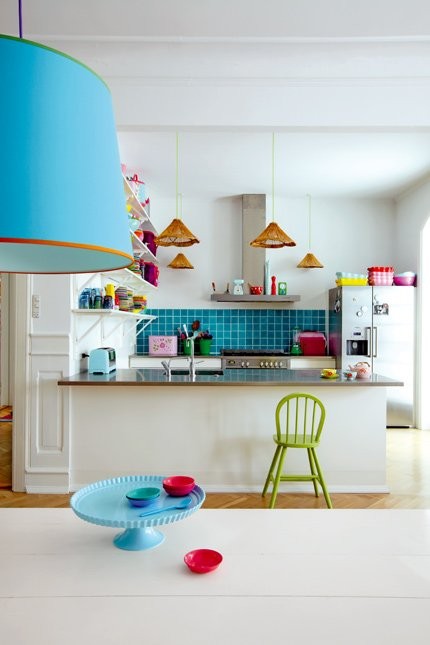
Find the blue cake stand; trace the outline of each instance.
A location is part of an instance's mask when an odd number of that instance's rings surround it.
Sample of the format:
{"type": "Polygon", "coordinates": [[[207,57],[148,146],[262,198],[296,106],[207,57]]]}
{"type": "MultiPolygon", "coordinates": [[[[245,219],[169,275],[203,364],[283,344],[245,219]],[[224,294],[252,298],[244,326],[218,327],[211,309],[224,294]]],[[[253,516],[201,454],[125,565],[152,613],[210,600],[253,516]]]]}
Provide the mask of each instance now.
{"type": "Polygon", "coordinates": [[[185,509],[163,510],[166,506],[171,506],[184,498],[168,496],[162,486],[164,476],[151,476],[126,476],[95,482],[81,489],[71,497],[71,507],[78,517],[88,522],[103,526],[124,528],[125,530],[117,535],[112,542],[119,548],[129,550],[141,550],[153,548],[162,543],[165,538],[164,534],[155,527],[185,519],[200,508],[205,498],[204,490],[196,485],[189,495],[192,503],[185,509]],[[156,486],[160,488],[160,495],[154,503],[144,507],[132,507],[126,497],[127,492],[144,486],[156,486]],[[140,517],[141,512],[159,510],[158,513],[146,517],[140,517]]]}

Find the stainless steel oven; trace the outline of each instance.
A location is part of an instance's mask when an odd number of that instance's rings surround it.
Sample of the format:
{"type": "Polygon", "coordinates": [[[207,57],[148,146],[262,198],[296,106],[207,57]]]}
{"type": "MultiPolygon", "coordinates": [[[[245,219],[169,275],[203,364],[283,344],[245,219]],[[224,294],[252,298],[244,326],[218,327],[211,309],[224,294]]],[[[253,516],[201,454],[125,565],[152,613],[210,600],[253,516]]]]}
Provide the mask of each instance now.
{"type": "Polygon", "coordinates": [[[221,349],[222,361],[222,369],[242,369],[246,368],[255,369],[284,369],[288,367],[288,354],[281,350],[265,350],[257,349],[253,350],[245,349],[221,349]]]}

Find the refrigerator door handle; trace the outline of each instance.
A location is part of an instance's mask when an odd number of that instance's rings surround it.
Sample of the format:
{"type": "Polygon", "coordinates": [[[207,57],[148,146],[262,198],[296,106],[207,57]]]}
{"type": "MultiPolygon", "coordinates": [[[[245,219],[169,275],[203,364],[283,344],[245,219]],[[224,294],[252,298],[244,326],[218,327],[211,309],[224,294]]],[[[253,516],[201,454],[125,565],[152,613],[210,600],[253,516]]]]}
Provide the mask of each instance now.
{"type": "Polygon", "coordinates": [[[372,343],[373,347],[372,355],[375,359],[377,357],[378,345],[378,328],[374,326],[372,327],[373,333],[372,343]]]}
{"type": "Polygon", "coordinates": [[[373,357],[372,356],[373,341],[372,332],[372,326],[371,328],[370,326],[365,328],[365,331],[367,343],[368,348],[366,356],[369,358],[373,357]]]}

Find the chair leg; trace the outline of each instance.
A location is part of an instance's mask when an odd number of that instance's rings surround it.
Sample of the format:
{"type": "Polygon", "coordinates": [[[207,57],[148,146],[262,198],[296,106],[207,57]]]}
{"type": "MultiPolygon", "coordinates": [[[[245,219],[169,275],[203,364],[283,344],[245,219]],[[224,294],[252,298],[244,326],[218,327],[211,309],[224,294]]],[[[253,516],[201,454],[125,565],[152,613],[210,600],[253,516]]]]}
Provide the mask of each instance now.
{"type": "Polygon", "coordinates": [[[281,446],[278,445],[276,448],[270,467],[267,476],[262,493],[263,498],[264,497],[266,493],[273,474],[273,471],[277,461],[279,454],[281,450],[281,446]]]}
{"type": "Polygon", "coordinates": [[[316,471],[311,451],[308,447],[307,452],[310,466],[311,474],[316,478],[312,480],[316,497],[320,496],[319,495],[316,477],[318,477],[318,473],[316,471]]]}
{"type": "Polygon", "coordinates": [[[321,487],[322,488],[326,503],[328,508],[331,509],[333,508],[331,500],[328,492],[326,486],[324,478],[318,461],[315,449],[311,448],[312,457],[313,457],[318,474],[321,487]]]}
{"type": "Polygon", "coordinates": [[[270,510],[274,508],[278,491],[279,484],[281,477],[285,458],[287,449],[287,448],[282,445],[278,465],[276,475],[273,483],[273,487],[272,494],[269,506],[270,510]]]}

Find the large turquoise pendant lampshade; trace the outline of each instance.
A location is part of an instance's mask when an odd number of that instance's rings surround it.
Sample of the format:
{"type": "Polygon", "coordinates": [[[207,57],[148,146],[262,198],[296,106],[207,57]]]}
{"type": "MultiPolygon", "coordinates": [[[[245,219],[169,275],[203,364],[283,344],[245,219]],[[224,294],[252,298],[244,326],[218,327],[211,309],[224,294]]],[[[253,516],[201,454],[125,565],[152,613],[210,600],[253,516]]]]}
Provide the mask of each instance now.
{"type": "Polygon", "coordinates": [[[2,90],[0,105],[0,271],[19,273],[74,273],[112,270],[128,266],[133,260],[111,97],[108,89],[102,79],[84,65],[62,53],[27,40],[0,35],[0,79],[2,90]]]}

